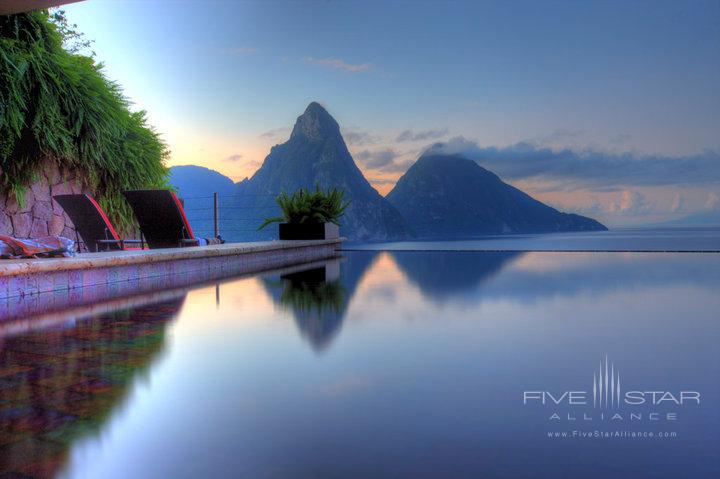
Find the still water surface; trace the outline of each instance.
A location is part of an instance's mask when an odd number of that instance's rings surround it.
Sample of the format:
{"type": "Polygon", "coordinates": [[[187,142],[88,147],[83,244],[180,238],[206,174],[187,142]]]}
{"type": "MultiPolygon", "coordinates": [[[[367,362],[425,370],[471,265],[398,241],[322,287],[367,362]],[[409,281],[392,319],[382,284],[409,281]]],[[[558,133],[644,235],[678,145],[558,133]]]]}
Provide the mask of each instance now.
{"type": "Polygon", "coordinates": [[[464,239],[442,240],[431,239],[382,243],[348,244],[346,249],[407,251],[412,250],[489,251],[626,251],[641,252],[645,251],[664,252],[720,252],[720,227],[716,226],[698,227],[632,228],[620,228],[607,231],[589,232],[570,232],[547,234],[530,234],[490,235],[464,239]]]}
{"type": "Polygon", "coordinates": [[[623,477],[720,478],[720,254],[407,252],[346,252],[344,258],[177,293],[139,307],[68,324],[55,330],[17,334],[0,340],[0,470],[72,478],[248,477],[252,478],[335,477],[482,477],[495,478],[623,477]],[[701,401],[593,407],[592,388],[607,360],[623,391],[699,392],[701,401]],[[548,433],[574,432],[675,433],[669,438],[548,438],[548,433]],[[550,392],[561,404],[524,403],[524,392],[550,392]],[[588,405],[568,405],[563,391],[587,391],[588,405]],[[607,419],[617,412],[623,419],[607,419]]]}

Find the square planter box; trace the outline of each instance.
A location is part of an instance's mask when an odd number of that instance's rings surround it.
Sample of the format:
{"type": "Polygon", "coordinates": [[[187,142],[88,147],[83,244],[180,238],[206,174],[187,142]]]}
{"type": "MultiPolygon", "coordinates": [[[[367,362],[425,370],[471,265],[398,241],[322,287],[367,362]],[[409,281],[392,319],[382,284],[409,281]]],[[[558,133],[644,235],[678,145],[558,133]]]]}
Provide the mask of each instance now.
{"type": "Polygon", "coordinates": [[[339,238],[339,227],[333,223],[311,224],[297,224],[281,223],[279,226],[279,240],[311,240],[334,239],[339,238]]]}

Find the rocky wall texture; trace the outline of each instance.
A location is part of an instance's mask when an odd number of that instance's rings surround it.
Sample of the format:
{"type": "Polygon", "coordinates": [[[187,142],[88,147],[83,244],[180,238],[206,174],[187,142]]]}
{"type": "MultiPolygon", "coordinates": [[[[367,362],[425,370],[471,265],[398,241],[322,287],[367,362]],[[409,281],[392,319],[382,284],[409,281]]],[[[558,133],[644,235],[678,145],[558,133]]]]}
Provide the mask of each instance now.
{"type": "Polygon", "coordinates": [[[12,194],[0,193],[0,234],[12,236],[19,238],[36,238],[49,235],[61,235],[75,240],[75,231],[72,223],[59,204],[52,200],[52,195],[90,192],[72,173],[60,171],[53,161],[48,159],[34,184],[26,190],[24,206],[21,206],[12,194]]]}

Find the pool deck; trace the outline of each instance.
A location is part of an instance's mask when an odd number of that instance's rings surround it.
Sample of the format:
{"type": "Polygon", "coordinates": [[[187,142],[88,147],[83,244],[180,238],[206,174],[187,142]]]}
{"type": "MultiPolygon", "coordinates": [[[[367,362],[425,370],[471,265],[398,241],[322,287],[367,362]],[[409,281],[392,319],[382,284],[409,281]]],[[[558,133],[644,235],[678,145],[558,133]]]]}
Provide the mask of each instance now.
{"type": "Polygon", "coordinates": [[[71,294],[60,292],[41,293],[37,295],[10,299],[13,306],[3,308],[2,303],[9,299],[0,300],[0,313],[4,311],[5,315],[0,314],[0,343],[5,339],[19,334],[72,324],[77,321],[123,309],[130,309],[186,297],[189,286],[196,288],[215,286],[219,302],[220,289],[225,282],[231,282],[237,279],[257,274],[262,275],[280,275],[302,271],[306,269],[323,267],[338,270],[341,258],[326,259],[265,270],[261,272],[251,272],[224,278],[211,277],[199,281],[197,275],[192,275],[192,282],[183,286],[176,278],[166,277],[159,277],[130,281],[122,285],[98,285],[82,288],[71,294]]]}
{"type": "MultiPolygon", "coordinates": [[[[46,293],[68,291],[73,289],[106,284],[122,284],[152,278],[168,277],[167,285],[190,285],[194,279],[200,281],[298,264],[336,256],[343,239],[330,240],[253,242],[169,249],[86,253],[67,258],[0,260],[0,299],[31,296],[46,293]]],[[[0,303],[0,320],[3,316],[3,303],[0,303]]]]}

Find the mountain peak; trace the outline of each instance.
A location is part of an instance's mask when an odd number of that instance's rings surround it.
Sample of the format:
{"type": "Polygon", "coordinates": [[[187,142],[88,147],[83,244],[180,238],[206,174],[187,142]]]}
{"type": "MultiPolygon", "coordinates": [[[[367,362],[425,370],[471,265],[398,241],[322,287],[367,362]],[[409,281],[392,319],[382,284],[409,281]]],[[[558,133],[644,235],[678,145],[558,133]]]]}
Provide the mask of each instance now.
{"type": "Polygon", "coordinates": [[[409,168],[386,198],[403,216],[420,236],[431,237],[469,237],[488,234],[525,233],[541,233],[563,231],[587,231],[606,230],[604,226],[594,220],[577,215],[562,213],[504,182],[495,174],[483,168],[473,161],[459,154],[441,154],[426,152],[409,168]]]}
{"type": "Polygon", "coordinates": [[[312,140],[317,140],[340,134],[339,125],[335,120],[327,111],[327,110],[318,103],[313,100],[307,107],[304,113],[300,116],[297,119],[290,138],[304,138],[312,140]]]}
{"type": "Polygon", "coordinates": [[[436,162],[440,163],[454,161],[460,163],[473,164],[477,165],[477,163],[469,159],[463,155],[459,153],[450,153],[446,154],[428,150],[421,155],[417,162],[422,161],[427,163],[436,162]]]}

